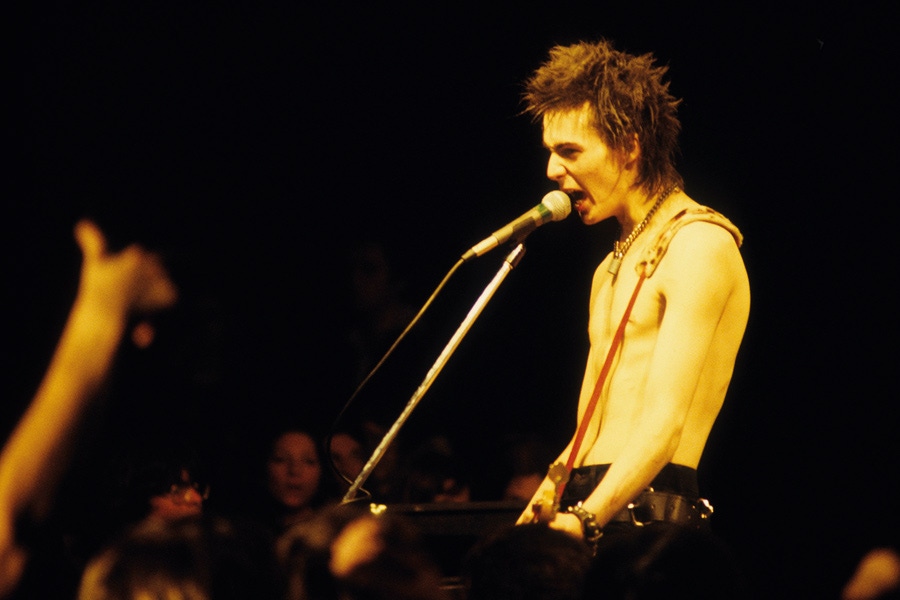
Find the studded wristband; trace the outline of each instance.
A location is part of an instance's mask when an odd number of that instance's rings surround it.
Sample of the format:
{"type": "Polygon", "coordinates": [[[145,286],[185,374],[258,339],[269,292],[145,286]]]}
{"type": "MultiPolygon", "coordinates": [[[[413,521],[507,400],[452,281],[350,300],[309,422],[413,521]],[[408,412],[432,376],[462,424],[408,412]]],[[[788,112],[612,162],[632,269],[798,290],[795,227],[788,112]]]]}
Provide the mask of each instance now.
{"type": "Polygon", "coordinates": [[[585,542],[594,547],[603,535],[602,528],[598,525],[595,515],[584,508],[580,502],[575,505],[567,508],[566,512],[577,516],[581,521],[585,542]]]}

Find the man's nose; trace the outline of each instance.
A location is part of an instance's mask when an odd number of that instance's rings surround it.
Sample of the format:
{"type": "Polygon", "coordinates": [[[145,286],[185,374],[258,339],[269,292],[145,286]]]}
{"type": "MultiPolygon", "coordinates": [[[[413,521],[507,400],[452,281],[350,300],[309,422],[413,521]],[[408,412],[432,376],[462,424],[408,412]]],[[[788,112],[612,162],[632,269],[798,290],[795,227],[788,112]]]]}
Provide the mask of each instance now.
{"type": "Polygon", "coordinates": [[[551,154],[548,160],[546,174],[548,179],[559,182],[566,174],[565,170],[556,154],[551,154]]]}

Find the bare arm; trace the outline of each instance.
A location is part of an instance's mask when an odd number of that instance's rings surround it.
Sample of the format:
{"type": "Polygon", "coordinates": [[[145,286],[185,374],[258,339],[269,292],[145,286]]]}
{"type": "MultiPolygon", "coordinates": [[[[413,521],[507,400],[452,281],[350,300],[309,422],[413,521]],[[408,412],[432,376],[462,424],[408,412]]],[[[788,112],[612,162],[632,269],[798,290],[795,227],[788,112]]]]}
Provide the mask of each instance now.
{"type": "Polygon", "coordinates": [[[29,513],[39,521],[49,510],[54,492],[66,465],[66,459],[85,410],[103,383],[111,368],[128,319],[132,314],[155,311],[175,304],[177,293],[159,259],[136,245],[115,254],[108,254],[102,232],[92,223],[83,220],[75,227],[75,235],[82,252],[83,260],[77,294],[53,356],[34,397],[0,453],[0,597],[6,596],[15,586],[24,567],[27,554],[16,539],[15,522],[23,515],[29,513]]]}

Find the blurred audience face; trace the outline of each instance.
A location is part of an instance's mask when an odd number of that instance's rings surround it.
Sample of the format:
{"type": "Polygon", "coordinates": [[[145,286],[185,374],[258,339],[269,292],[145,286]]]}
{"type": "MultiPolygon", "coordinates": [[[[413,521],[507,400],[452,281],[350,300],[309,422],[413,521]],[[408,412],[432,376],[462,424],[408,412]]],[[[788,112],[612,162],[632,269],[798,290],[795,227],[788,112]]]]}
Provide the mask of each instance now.
{"type": "Polygon", "coordinates": [[[350,434],[344,433],[337,433],[332,437],[330,449],[332,460],[337,470],[345,477],[352,481],[357,477],[364,467],[366,459],[364,455],[362,444],[350,434]]]}
{"type": "Polygon", "coordinates": [[[166,521],[172,521],[186,517],[200,516],[203,511],[203,502],[208,496],[208,487],[194,481],[190,472],[186,469],[182,469],[179,480],[172,483],[170,489],[166,492],[152,496],[149,501],[150,507],[149,517],[166,521]]]}
{"type": "Polygon", "coordinates": [[[316,442],[309,434],[301,432],[285,432],[276,439],[267,462],[267,483],[268,489],[273,498],[287,509],[296,510],[311,506],[320,486],[321,468],[316,442]]]}

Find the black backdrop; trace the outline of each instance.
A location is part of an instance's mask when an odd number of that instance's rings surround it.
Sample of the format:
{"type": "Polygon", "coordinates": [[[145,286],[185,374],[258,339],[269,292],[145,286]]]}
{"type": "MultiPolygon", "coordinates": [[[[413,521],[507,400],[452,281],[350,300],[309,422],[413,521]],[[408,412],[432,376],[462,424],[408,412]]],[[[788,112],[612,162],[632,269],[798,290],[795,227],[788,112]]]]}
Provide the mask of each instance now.
{"type": "MultiPolygon", "coordinates": [[[[759,589],[832,593],[855,559],[896,525],[898,445],[890,377],[894,361],[896,258],[889,218],[894,73],[890,17],[855,6],[784,3],[777,11],[735,7],[679,9],[660,2],[617,8],[597,2],[520,6],[339,4],[314,9],[284,2],[262,4],[89,2],[19,10],[6,19],[10,63],[3,241],[6,368],[3,418],[10,428],[39,381],[74,292],[79,256],[70,231],[79,216],[97,218],[117,246],[134,239],[164,251],[184,296],[180,309],[160,322],[160,340],[145,356],[124,355],[120,376],[124,390],[102,428],[113,444],[187,433],[224,462],[238,460],[261,422],[274,415],[314,412],[327,419],[343,393],[330,377],[329,339],[340,324],[341,254],[360,232],[375,230],[403,254],[411,302],[420,306],[460,255],[475,242],[534,205],[548,190],[538,128],[518,114],[520,83],[553,44],[606,36],[632,52],[653,52],[670,67],[673,91],[684,99],[681,168],[689,194],[729,215],[745,233],[744,254],[753,284],[754,307],[729,397],[701,468],[702,484],[717,506],[719,530],[738,548],[759,589]]],[[[585,352],[586,295],[593,264],[608,250],[614,231],[566,220],[533,233],[522,263],[508,276],[405,427],[420,434],[441,430],[458,439],[475,460],[487,461],[497,437],[507,430],[533,430],[559,444],[570,431],[585,352]]],[[[429,365],[503,261],[499,249],[460,270],[434,307],[429,365]]],[[[426,373],[417,364],[397,405],[402,406],[426,373]]]]}

